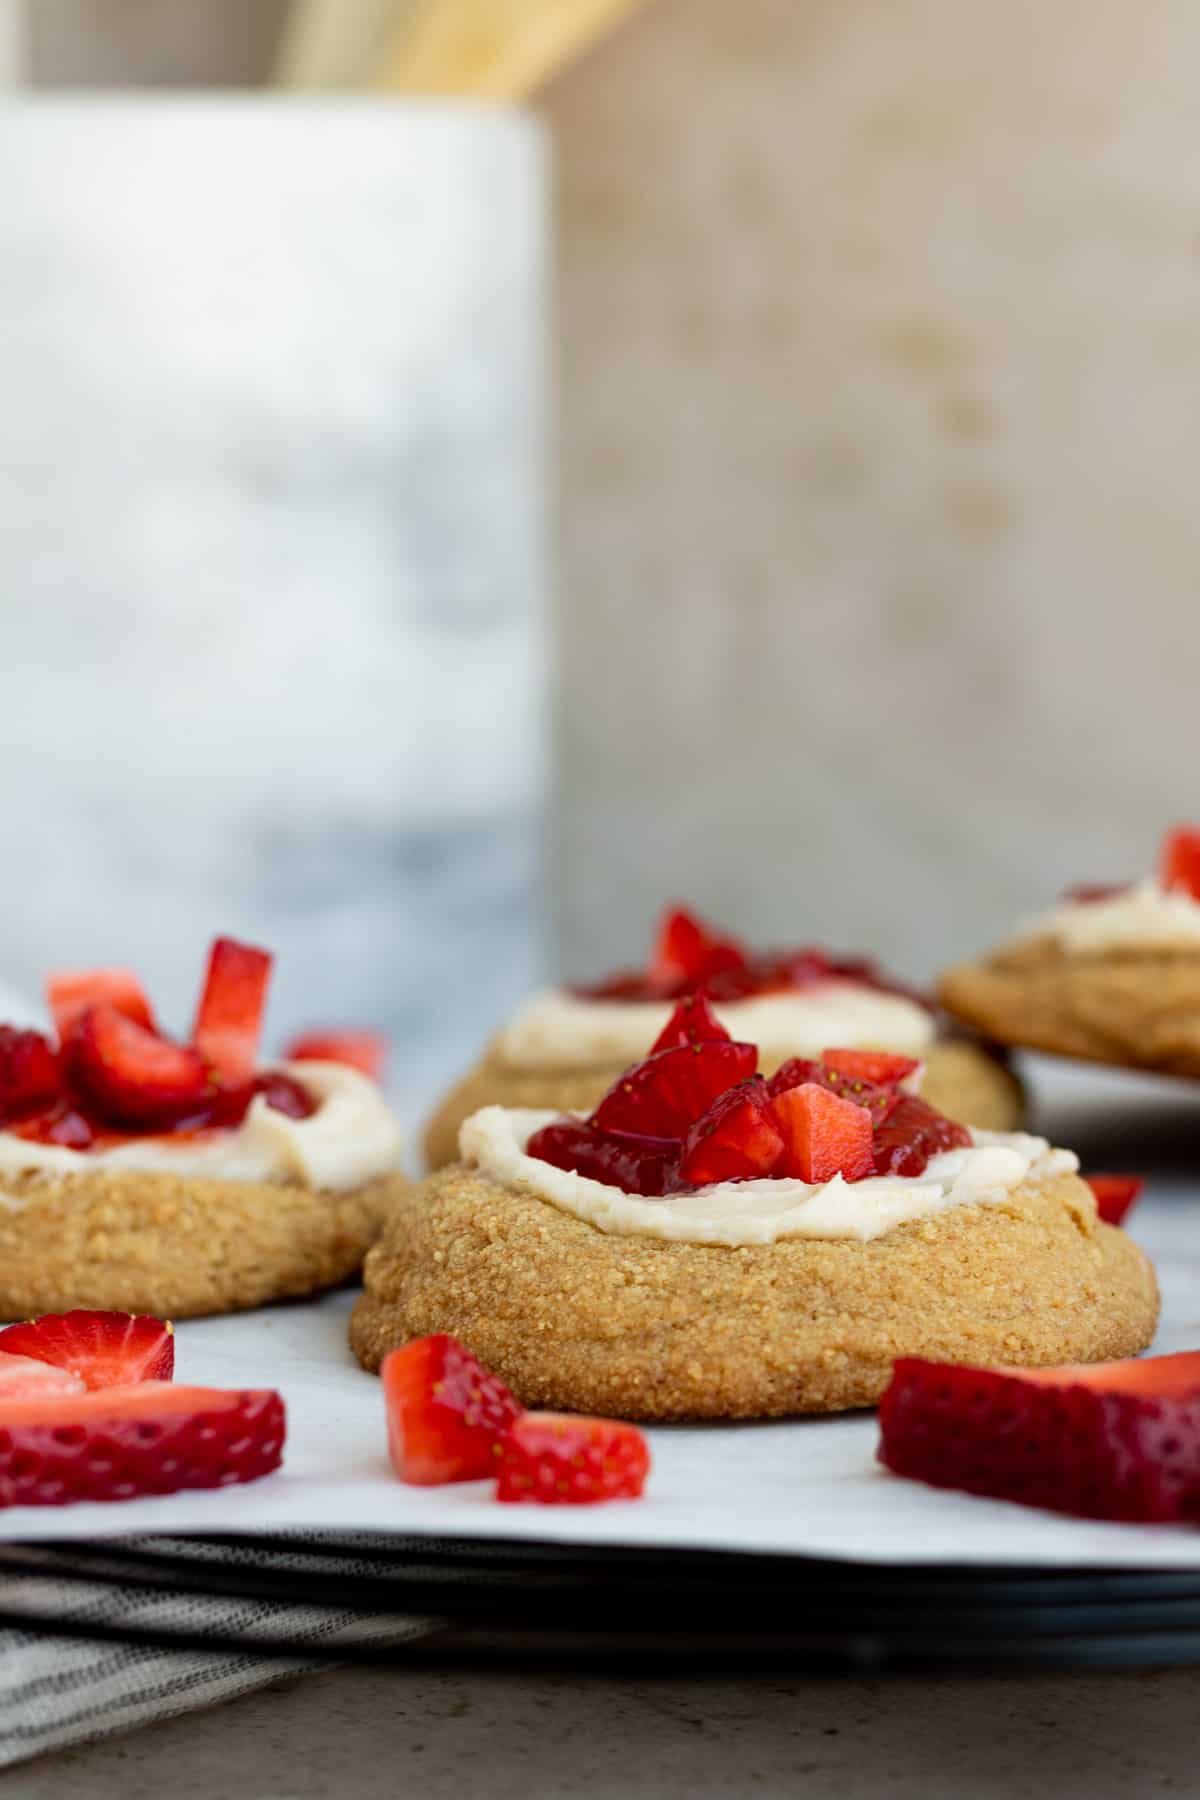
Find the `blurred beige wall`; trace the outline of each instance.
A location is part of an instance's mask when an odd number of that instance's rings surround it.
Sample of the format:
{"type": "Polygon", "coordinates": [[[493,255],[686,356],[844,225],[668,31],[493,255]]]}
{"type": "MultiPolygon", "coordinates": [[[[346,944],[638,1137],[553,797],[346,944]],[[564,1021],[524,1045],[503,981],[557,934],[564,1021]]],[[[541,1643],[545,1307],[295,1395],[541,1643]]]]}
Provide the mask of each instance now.
{"type": "Polygon", "coordinates": [[[1070,879],[1141,869],[1165,818],[1200,814],[1197,682],[1200,675],[1200,10],[1193,0],[658,0],[547,95],[560,149],[563,409],[562,768],[555,842],[562,956],[577,971],[634,953],[665,890],[766,935],[879,945],[916,974],[978,944],[1070,879]]]}

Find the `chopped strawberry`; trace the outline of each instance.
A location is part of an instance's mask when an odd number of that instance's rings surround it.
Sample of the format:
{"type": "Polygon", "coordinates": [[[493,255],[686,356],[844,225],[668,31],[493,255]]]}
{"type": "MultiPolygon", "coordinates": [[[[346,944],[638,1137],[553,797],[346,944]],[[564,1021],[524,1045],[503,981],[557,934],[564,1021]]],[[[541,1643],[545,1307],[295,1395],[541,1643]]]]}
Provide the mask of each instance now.
{"type": "Polygon", "coordinates": [[[38,1032],[0,1024],[0,1123],[6,1123],[46,1107],[58,1098],[61,1090],[58,1059],[48,1040],[38,1032]]]}
{"type": "Polygon", "coordinates": [[[50,1314],[0,1330],[0,1353],[30,1358],[70,1371],[88,1389],[131,1386],[152,1380],[171,1381],[174,1368],[174,1339],[172,1326],[152,1316],[80,1309],[63,1314],[50,1314]]]}
{"type": "Polygon", "coordinates": [[[342,1029],[307,1032],[293,1038],[283,1052],[286,1061],[328,1061],[353,1067],[377,1082],[383,1081],[389,1053],[389,1040],[381,1033],[365,1029],[355,1030],[342,1029]]]}
{"type": "Polygon", "coordinates": [[[1200,1518],[1200,1351],[1091,1367],[1009,1371],[957,1366],[910,1358],[898,1360],[880,1406],[880,1460],[896,1473],[935,1485],[1093,1518],[1153,1522],[1200,1518]]]}
{"type": "Polygon", "coordinates": [[[902,1096],[897,1087],[876,1085],[871,1082],[838,1072],[828,1067],[824,1060],[817,1062],[802,1058],[793,1058],[784,1063],[767,1084],[773,1098],[797,1086],[814,1083],[843,1099],[848,1099],[869,1112],[874,1127],[878,1128],[896,1109],[902,1096]]]}
{"type": "Polygon", "coordinates": [[[414,1485],[435,1485],[490,1476],[496,1472],[500,1441],[521,1410],[511,1391],[452,1336],[437,1334],[417,1339],[385,1356],[381,1371],[387,1412],[389,1452],[399,1478],[414,1485]]]}
{"type": "Polygon", "coordinates": [[[213,1090],[208,1067],[199,1052],[163,1039],[108,1004],[90,1007],[81,1020],[73,1038],[71,1075],[90,1111],[111,1123],[136,1128],[168,1125],[201,1109],[213,1090]]]}
{"type": "Polygon", "coordinates": [[[878,1051],[846,1048],[834,1048],[823,1051],[821,1061],[826,1068],[853,1081],[861,1081],[875,1085],[895,1086],[917,1071],[920,1066],[919,1060],[910,1057],[878,1051]]]}
{"type": "Polygon", "coordinates": [[[1169,832],[1164,842],[1161,855],[1160,876],[1163,888],[1184,890],[1194,898],[1200,899],[1200,827],[1180,826],[1169,832]]]}
{"type": "Polygon", "coordinates": [[[603,1419],[533,1412],[521,1414],[501,1441],[496,1498],[503,1503],[530,1502],[545,1504],[589,1504],[616,1499],[631,1499],[641,1496],[650,1466],[649,1448],[641,1432],[631,1425],[603,1419]]]}
{"type": "Polygon", "coordinates": [[[84,1383],[69,1371],[27,1356],[0,1352],[0,1407],[6,1401],[84,1392],[84,1383]]]}
{"type": "Polygon", "coordinates": [[[898,1103],[888,1117],[876,1127],[874,1157],[875,1173],[914,1177],[924,1174],[931,1158],[944,1151],[970,1147],[973,1138],[967,1128],[946,1118],[918,1097],[901,1093],[898,1103]]]}
{"type": "Polygon", "coordinates": [[[679,1166],[682,1146],[678,1140],[654,1138],[629,1133],[607,1134],[587,1121],[565,1115],[536,1132],[527,1142],[526,1153],[555,1166],[645,1197],[659,1197],[677,1190],[680,1184],[679,1166]]]}
{"type": "Polygon", "coordinates": [[[108,1502],[193,1488],[214,1488],[257,1479],[280,1466],[285,1433],[284,1403],[275,1391],[230,1391],[147,1382],[133,1387],[0,1403],[0,1505],[62,1505],[80,1500],[108,1502]]]}
{"type": "Polygon", "coordinates": [[[676,907],[668,910],[663,916],[647,970],[648,981],[653,991],[666,995],[692,988],[723,972],[744,967],[747,953],[735,940],[719,937],[687,909],[676,907]]]}
{"type": "Polygon", "coordinates": [[[602,1099],[592,1115],[592,1122],[603,1131],[618,1131],[653,1137],[681,1139],[717,1096],[736,1083],[754,1075],[757,1065],[757,1050],[753,1045],[715,1041],[660,1051],[625,1072],[602,1099]]]}
{"type": "Polygon", "coordinates": [[[785,1149],[777,1173],[813,1183],[828,1182],[840,1173],[846,1181],[857,1181],[874,1173],[871,1116],[864,1108],[831,1092],[825,1087],[811,1082],[789,1089],[773,1098],[772,1106],[785,1149]]]}
{"type": "Polygon", "coordinates": [[[224,1082],[235,1083],[246,1080],[254,1070],[273,958],[263,950],[222,937],[214,941],[192,1037],[193,1046],[217,1070],[224,1082]]]}
{"type": "Polygon", "coordinates": [[[684,1142],[680,1173],[684,1181],[695,1186],[771,1176],[785,1150],[784,1138],[776,1122],[765,1082],[757,1076],[720,1094],[701,1119],[692,1126],[684,1142]]]}
{"type": "Polygon", "coordinates": [[[1087,1175],[1085,1179],[1093,1191],[1100,1219],[1111,1225],[1120,1226],[1125,1218],[1142,1193],[1145,1184],[1143,1179],[1138,1177],[1107,1173],[1087,1175]]]}
{"type": "Polygon", "coordinates": [[[667,1023],[651,1047],[651,1054],[670,1049],[708,1042],[731,1042],[731,1036],[712,1010],[704,993],[687,996],[679,1001],[667,1023]]]}
{"type": "Polygon", "coordinates": [[[51,976],[47,984],[47,996],[60,1044],[66,1044],[89,1008],[100,1005],[111,1007],[149,1031],[157,1029],[150,1005],[140,982],[133,972],[118,967],[80,972],[60,972],[51,976]]]}

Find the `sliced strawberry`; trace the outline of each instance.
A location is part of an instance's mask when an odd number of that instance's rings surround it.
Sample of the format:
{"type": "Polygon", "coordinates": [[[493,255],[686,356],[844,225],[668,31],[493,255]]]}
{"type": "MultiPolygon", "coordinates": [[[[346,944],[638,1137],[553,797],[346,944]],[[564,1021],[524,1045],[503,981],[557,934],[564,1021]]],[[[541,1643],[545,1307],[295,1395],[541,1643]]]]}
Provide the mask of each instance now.
{"type": "Polygon", "coordinates": [[[0,1024],[0,1124],[45,1108],[59,1097],[61,1090],[58,1059],[48,1040],[38,1032],[0,1024]]]}
{"type": "Polygon", "coordinates": [[[879,1051],[847,1048],[834,1048],[823,1051],[821,1061],[826,1068],[853,1081],[860,1081],[879,1086],[895,1086],[917,1071],[920,1066],[918,1059],[879,1051]]]}
{"type": "Polygon", "coordinates": [[[564,1116],[538,1131],[527,1142],[526,1153],[552,1165],[645,1197],[660,1197],[679,1189],[680,1142],[629,1134],[606,1134],[585,1120],[564,1116]]]}
{"type": "Polygon", "coordinates": [[[309,1031],[293,1038],[283,1052],[285,1061],[327,1061],[354,1067],[377,1082],[381,1082],[385,1074],[389,1052],[389,1040],[381,1033],[369,1030],[343,1030],[309,1031]]]}
{"type": "Polygon", "coordinates": [[[767,1085],[773,1098],[804,1083],[815,1083],[841,1098],[848,1099],[868,1111],[876,1128],[882,1124],[899,1105],[901,1094],[895,1086],[880,1086],[868,1081],[837,1072],[825,1063],[802,1058],[793,1058],[781,1065],[767,1085]]]}
{"type": "Polygon", "coordinates": [[[7,1354],[0,1352],[0,1407],[6,1401],[84,1392],[84,1383],[69,1371],[24,1355],[7,1354]]]}
{"type": "Polygon", "coordinates": [[[667,910],[661,921],[646,975],[653,991],[666,995],[692,988],[722,972],[745,965],[747,955],[741,945],[731,938],[721,938],[687,909],[676,907],[667,910]]]}
{"type": "Polygon", "coordinates": [[[970,1147],[973,1138],[967,1128],[946,1118],[918,1097],[901,1093],[898,1103],[887,1118],[875,1128],[875,1173],[914,1177],[924,1174],[931,1158],[944,1151],[970,1147]]]}
{"type": "Polygon", "coordinates": [[[134,1385],[154,1380],[171,1381],[174,1368],[174,1339],[172,1326],[152,1316],[80,1309],[63,1314],[50,1314],[0,1330],[0,1352],[34,1359],[70,1371],[89,1389],[134,1385]]]}
{"type": "Polygon", "coordinates": [[[200,1110],[212,1092],[212,1084],[206,1062],[199,1052],[157,1036],[109,1005],[90,1007],[79,1023],[73,1039],[71,1074],[91,1112],[114,1124],[146,1128],[167,1125],[200,1110]]]}
{"type": "Polygon", "coordinates": [[[260,1478],[280,1466],[285,1433],[285,1413],[281,1396],[272,1390],[230,1391],[148,1382],[134,1387],[0,1403],[0,1506],[65,1504],[83,1500],[108,1502],[193,1488],[216,1488],[260,1478]]]}
{"type": "Polygon", "coordinates": [[[830,1092],[826,1087],[810,1082],[778,1094],[771,1103],[776,1122],[784,1141],[784,1152],[776,1173],[813,1183],[828,1182],[840,1173],[846,1181],[857,1181],[874,1173],[871,1115],[863,1108],[830,1092]]]}
{"type": "Polygon", "coordinates": [[[712,1010],[704,993],[687,996],[679,1001],[667,1023],[651,1047],[650,1055],[669,1049],[709,1042],[731,1042],[731,1036],[712,1010]]]}
{"type": "Polygon", "coordinates": [[[56,973],[50,977],[47,986],[47,997],[60,1044],[66,1044],[90,1007],[101,1005],[113,1008],[150,1032],[156,1029],[150,1005],[139,980],[133,972],[118,967],[89,971],[56,973]]]}
{"type": "Polygon", "coordinates": [[[500,1450],[496,1499],[505,1503],[584,1504],[641,1496],[650,1466],[649,1448],[641,1432],[631,1425],[608,1420],[529,1411],[518,1418],[503,1440],[500,1450]]]}
{"type": "Polygon", "coordinates": [[[623,1073],[592,1114],[592,1122],[603,1131],[617,1131],[652,1137],[682,1139],[692,1124],[703,1115],[714,1099],[735,1083],[748,1079],[756,1072],[757,1052],[755,1046],[727,1041],[715,1041],[660,1051],[623,1073]]]}
{"type": "Polygon", "coordinates": [[[932,1484],[1093,1518],[1154,1522],[1200,1517],[1200,1351],[1090,1367],[1008,1371],[954,1366],[909,1357],[898,1361],[880,1405],[880,1460],[897,1473],[932,1484]]]}
{"type": "Polygon", "coordinates": [[[211,949],[207,974],[192,1035],[193,1047],[218,1071],[223,1081],[234,1083],[246,1080],[254,1071],[273,958],[263,950],[225,938],[216,938],[211,949]]]}
{"type": "Polygon", "coordinates": [[[758,1076],[719,1095],[702,1118],[693,1125],[684,1141],[680,1170],[683,1180],[695,1186],[771,1176],[785,1151],[784,1139],[775,1118],[765,1082],[758,1076]]]}
{"type": "Polygon", "coordinates": [[[1200,827],[1180,826],[1169,832],[1164,842],[1161,855],[1160,876],[1163,888],[1183,890],[1200,901],[1200,827]]]}
{"type": "Polygon", "coordinates": [[[414,1485],[435,1485],[490,1476],[496,1472],[500,1441],[521,1410],[509,1389],[453,1337],[437,1334],[417,1339],[385,1356],[381,1371],[387,1412],[389,1452],[399,1478],[414,1485]]]}
{"type": "Polygon", "coordinates": [[[1088,1175],[1084,1177],[1093,1192],[1100,1218],[1109,1225],[1120,1226],[1141,1194],[1146,1184],[1141,1177],[1105,1173],[1088,1175]]]}

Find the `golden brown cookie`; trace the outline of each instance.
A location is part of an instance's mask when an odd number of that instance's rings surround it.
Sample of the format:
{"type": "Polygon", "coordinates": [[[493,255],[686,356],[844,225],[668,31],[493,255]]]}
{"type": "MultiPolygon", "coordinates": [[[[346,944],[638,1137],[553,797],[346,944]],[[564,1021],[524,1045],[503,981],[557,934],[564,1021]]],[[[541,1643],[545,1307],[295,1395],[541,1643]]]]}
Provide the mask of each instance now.
{"type": "Polygon", "coordinates": [[[240,1310],[329,1288],[353,1276],[409,1183],[394,1173],[343,1192],[322,1191],[291,1183],[256,1183],[99,1167],[81,1173],[6,1175],[0,1197],[0,1319],[13,1319],[80,1306],[178,1318],[240,1310]]]}
{"type": "MultiPolygon", "coordinates": [[[[592,1068],[524,1068],[507,1064],[494,1041],[480,1062],[442,1100],[425,1129],[424,1149],[429,1169],[437,1169],[457,1159],[459,1128],[465,1119],[485,1105],[589,1112],[623,1071],[624,1065],[610,1064],[592,1068]]],[[[938,1039],[927,1051],[920,1092],[936,1109],[961,1122],[992,1130],[1017,1129],[1024,1121],[1025,1105],[1021,1083],[1003,1059],[976,1041],[962,1036],[938,1039]]],[[[784,1058],[761,1057],[762,1073],[771,1075],[784,1058]]]]}
{"type": "Polygon", "coordinates": [[[1090,1189],[1075,1175],[1016,1187],[1003,1203],[952,1207],[865,1243],[800,1239],[739,1248],[608,1234],[519,1187],[507,1187],[463,1165],[451,1166],[403,1195],[365,1267],[366,1291],[351,1316],[350,1341],[363,1366],[374,1371],[389,1350],[427,1332],[452,1332],[529,1405],[648,1420],[759,1417],[828,1412],[872,1405],[886,1386],[893,1361],[904,1354],[1017,1367],[1125,1358],[1149,1344],[1158,1318],[1158,1290],[1149,1261],[1126,1234],[1099,1222],[1090,1189]]]}
{"type": "Polygon", "coordinates": [[[1091,951],[1067,950],[1052,938],[1036,938],[999,949],[984,962],[953,967],[941,977],[940,999],[950,1014],[1004,1043],[1103,1063],[1200,1077],[1200,953],[1184,948],[1145,950],[1126,948],[1091,951]]]}

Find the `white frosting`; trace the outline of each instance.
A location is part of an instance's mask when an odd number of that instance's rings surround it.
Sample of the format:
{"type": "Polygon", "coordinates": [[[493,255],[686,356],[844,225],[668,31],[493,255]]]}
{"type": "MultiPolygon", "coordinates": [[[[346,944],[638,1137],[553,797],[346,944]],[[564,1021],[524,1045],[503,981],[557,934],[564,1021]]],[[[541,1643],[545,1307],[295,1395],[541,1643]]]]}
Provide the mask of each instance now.
{"type": "MultiPolygon", "coordinates": [[[[0,1178],[31,1173],[78,1173],[97,1167],[145,1171],[246,1182],[295,1182],[316,1189],[346,1191],[398,1168],[402,1145],[401,1127],[376,1084],[360,1072],[339,1063],[307,1062],[279,1065],[318,1101],[317,1110],[306,1119],[295,1119],[269,1106],[262,1095],[256,1096],[238,1127],[203,1133],[197,1137],[146,1136],[91,1152],[26,1140],[11,1132],[0,1132],[0,1178]]],[[[17,1207],[25,1202],[0,1191],[0,1206],[17,1207]]]]}
{"type": "Polygon", "coordinates": [[[1083,953],[1122,948],[1137,949],[1200,948],[1200,903],[1187,890],[1163,888],[1153,876],[1110,897],[1089,902],[1066,900],[1028,924],[1012,942],[1017,944],[1050,938],[1068,951],[1083,953]]]}
{"type": "Polygon", "coordinates": [[[1042,1180],[1078,1169],[1078,1158],[1032,1135],[972,1131],[972,1147],[945,1152],[933,1158],[921,1177],[873,1177],[849,1184],[840,1176],[816,1186],[791,1178],[727,1182],[660,1199],[645,1198],[528,1156],[525,1149],[531,1135],[559,1114],[490,1106],[474,1114],[460,1129],[462,1157],[502,1184],[524,1186],[549,1203],[609,1233],[727,1246],[762,1245],[789,1238],[870,1241],[906,1223],[959,1205],[997,1203],[1024,1180],[1042,1180]]]}
{"type": "MultiPolygon", "coordinates": [[[[828,1047],[873,1048],[921,1058],[936,1033],[932,1015],[915,1001],[853,982],[831,980],[803,990],[792,990],[716,1004],[713,1011],[737,1041],[756,1043],[765,1061],[795,1056],[818,1057],[828,1047]]],[[[514,1068],[571,1068],[630,1063],[645,1055],[675,1009],[671,1002],[586,999],[557,988],[533,997],[500,1035],[497,1049],[502,1060],[514,1068]]]]}

